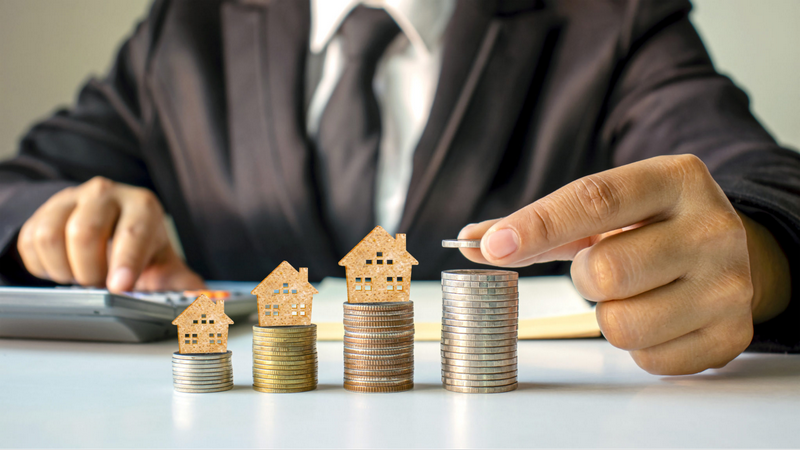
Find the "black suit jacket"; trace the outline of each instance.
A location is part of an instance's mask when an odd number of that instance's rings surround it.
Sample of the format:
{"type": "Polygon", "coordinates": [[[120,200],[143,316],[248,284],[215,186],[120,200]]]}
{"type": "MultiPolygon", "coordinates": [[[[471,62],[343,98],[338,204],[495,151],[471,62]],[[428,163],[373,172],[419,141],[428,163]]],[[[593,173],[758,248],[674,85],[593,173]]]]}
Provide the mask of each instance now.
{"type": "MultiPolygon", "coordinates": [[[[690,8],[688,1],[487,1],[461,0],[445,33],[443,65],[430,116],[414,155],[412,180],[399,230],[408,235],[408,249],[420,262],[414,278],[437,278],[441,269],[473,267],[454,250],[441,249],[440,240],[454,237],[466,223],[507,215],[581,176],[658,155],[690,153],[700,156],[735,206],[771,229],[791,258],[795,276],[800,245],[800,156],[780,148],[750,114],[746,95],[715,70],[687,16],[690,8]]],[[[2,272],[8,282],[21,282],[13,243],[21,224],[54,192],[97,175],[154,190],[176,222],[189,265],[208,279],[259,280],[283,260],[309,268],[312,279],[344,274],[336,262],[355,244],[332,235],[320,214],[319,191],[337,186],[321,186],[314,175],[314,153],[306,141],[304,107],[314,70],[308,70],[309,6],[306,0],[159,1],[121,49],[108,77],[86,83],[75,106],[37,124],[24,139],[18,157],[0,165],[0,251],[5,253],[2,272]]],[[[798,346],[797,293],[791,307],[759,340],[798,346]]],[[[521,275],[566,273],[567,262],[522,268],[521,275]]]]}

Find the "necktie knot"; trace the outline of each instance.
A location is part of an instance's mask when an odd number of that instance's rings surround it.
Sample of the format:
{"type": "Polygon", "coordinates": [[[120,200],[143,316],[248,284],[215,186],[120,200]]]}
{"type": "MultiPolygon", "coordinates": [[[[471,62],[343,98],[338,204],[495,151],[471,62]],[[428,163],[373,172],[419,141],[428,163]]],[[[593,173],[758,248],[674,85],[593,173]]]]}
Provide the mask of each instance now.
{"type": "Polygon", "coordinates": [[[398,33],[400,29],[392,17],[382,8],[370,8],[359,5],[350,13],[341,26],[340,35],[343,41],[343,48],[349,58],[356,59],[368,64],[375,64],[398,33]]]}

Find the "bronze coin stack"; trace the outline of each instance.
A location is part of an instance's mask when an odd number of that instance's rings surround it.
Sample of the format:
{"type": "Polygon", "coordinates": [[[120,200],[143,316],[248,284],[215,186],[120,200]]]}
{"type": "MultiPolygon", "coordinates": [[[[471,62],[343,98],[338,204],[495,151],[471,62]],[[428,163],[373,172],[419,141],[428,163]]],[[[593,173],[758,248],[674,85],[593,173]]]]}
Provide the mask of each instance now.
{"type": "Polygon", "coordinates": [[[232,352],[228,351],[224,353],[208,353],[182,354],[177,352],[173,353],[173,383],[175,391],[191,393],[208,393],[229,390],[233,388],[233,379],[231,362],[232,352]]]}
{"type": "Polygon", "coordinates": [[[357,392],[378,393],[399,392],[413,389],[414,355],[414,327],[413,302],[358,303],[344,303],[344,389],[357,392]]]}
{"type": "Polygon", "coordinates": [[[442,272],[442,287],[443,309],[441,350],[442,366],[442,382],[447,390],[465,393],[496,393],[517,390],[518,291],[518,274],[512,271],[494,270],[452,270],[442,272]]]}
{"type": "Polygon", "coordinates": [[[253,327],[253,369],[254,389],[261,392],[272,393],[291,393],[308,391],[316,389],[318,381],[318,362],[316,346],[316,324],[298,326],[289,326],[253,327]]]}

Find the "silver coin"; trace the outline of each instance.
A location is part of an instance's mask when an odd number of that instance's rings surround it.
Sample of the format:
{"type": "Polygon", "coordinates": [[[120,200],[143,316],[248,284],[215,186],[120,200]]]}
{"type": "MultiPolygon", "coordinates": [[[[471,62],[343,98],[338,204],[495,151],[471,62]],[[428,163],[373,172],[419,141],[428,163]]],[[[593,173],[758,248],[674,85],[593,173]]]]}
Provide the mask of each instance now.
{"type": "Polygon", "coordinates": [[[173,380],[190,381],[198,381],[196,382],[205,381],[220,381],[227,380],[232,378],[232,374],[222,374],[222,375],[203,377],[199,377],[179,375],[173,375],[173,380]]]}
{"type": "Polygon", "coordinates": [[[464,393],[496,393],[509,392],[517,389],[518,385],[515,383],[510,385],[505,386],[487,387],[468,387],[449,385],[445,384],[445,389],[455,392],[464,393]]]}
{"type": "Polygon", "coordinates": [[[474,308],[494,308],[519,307],[519,298],[517,294],[502,296],[465,295],[461,294],[443,293],[442,296],[443,306],[447,307],[474,308]]]}
{"type": "Polygon", "coordinates": [[[469,320],[458,320],[443,318],[441,324],[453,327],[483,328],[489,328],[512,327],[518,325],[518,318],[499,320],[473,321],[469,320]]]}
{"type": "Polygon", "coordinates": [[[516,364],[507,366],[485,367],[454,366],[442,364],[442,370],[447,377],[447,373],[483,374],[498,373],[503,373],[517,370],[518,368],[516,364]]]}
{"type": "Polygon", "coordinates": [[[518,279],[519,276],[517,272],[505,270],[491,269],[457,269],[455,270],[447,270],[441,272],[441,278],[444,279],[474,281],[499,281],[511,279],[518,279]]]}
{"type": "Polygon", "coordinates": [[[223,379],[211,381],[180,380],[173,380],[173,385],[192,387],[199,388],[205,388],[218,387],[224,385],[229,384],[233,382],[232,378],[227,379],[223,379]]]}
{"type": "Polygon", "coordinates": [[[179,371],[189,373],[200,373],[215,372],[222,371],[231,370],[231,365],[224,365],[209,367],[200,368],[194,367],[186,367],[173,365],[173,371],[179,371]]]}
{"type": "Polygon", "coordinates": [[[207,389],[197,389],[188,387],[180,386],[174,386],[174,390],[179,392],[188,393],[208,393],[219,392],[229,390],[233,388],[233,383],[225,386],[207,389]]]}
{"type": "Polygon", "coordinates": [[[519,310],[518,306],[505,307],[499,308],[465,308],[443,305],[443,313],[455,315],[455,314],[478,315],[507,315],[511,314],[518,315],[519,310]]]}
{"type": "MultiPolygon", "coordinates": [[[[446,339],[460,341],[505,341],[510,340],[517,341],[517,331],[491,334],[483,334],[456,332],[451,332],[443,330],[442,333],[442,339],[446,339]]],[[[491,343],[495,346],[508,345],[507,343],[491,343]]],[[[481,344],[476,342],[477,346],[484,346],[481,344]]]]}
{"type": "Polygon", "coordinates": [[[442,293],[448,293],[468,295],[499,295],[518,294],[518,286],[498,288],[468,288],[454,287],[443,285],[442,288],[442,293]]]}
{"type": "Polygon", "coordinates": [[[407,337],[414,335],[414,331],[386,332],[358,332],[345,330],[345,336],[354,338],[365,339],[395,339],[407,337]]]}
{"type": "Polygon", "coordinates": [[[200,367],[218,365],[230,365],[232,360],[222,360],[218,361],[210,360],[197,361],[179,360],[173,359],[171,364],[176,365],[190,367],[200,367]]]}
{"type": "Polygon", "coordinates": [[[498,281],[469,281],[453,280],[441,279],[441,286],[446,286],[460,288],[501,288],[518,287],[518,280],[498,281]]]}
{"type": "Polygon", "coordinates": [[[518,342],[516,338],[501,340],[466,340],[442,338],[439,343],[444,347],[449,347],[462,349],[465,351],[472,349],[478,350],[483,349],[488,349],[500,347],[514,346],[516,348],[518,342]]]}
{"type": "Polygon", "coordinates": [[[517,349],[517,345],[511,345],[495,347],[466,347],[442,344],[440,345],[441,351],[452,353],[460,353],[476,355],[479,354],[494,354],[512,352],[516,352],[517,349]]]}
{"type": "Polygon", "coordinates": [[[513,311],[508,313],[485,313],[481,314],[475,313],[459,313],[450,311],[448,308],[443,308],[442,314],[444,318],[455,320],[484,321],[509,320],[516,320],[519,316],[517,311],[513,311]]]}
{"type": "Polygon", "coordinates": [[[513,325],[498,327],[466,327],[458,326],[442,325],[442,331],[451,333],[474,334],[493,334],[498,335],[506,333],[517,333],[518,325],[513,325]]]}
{"type": "Polygon", "coordinates": [[[442,247],[447,248],[480,248],[481,243],[481,239],[476,239],[472,240],[468,239],[446,239],[442,241],[442,247]]]}
{"type": "Polygon", "coordinates": [[[517,378],[516,377],[512,378],[493,380],[466,380],[444,379],[443,382],[446,385],[458,386],[471,387],[485,387],[504,386],[512,384],[517,383],[517,378]]]}
{"type": "Polygon", "coordinates": [[[231,376],[233,371],[225,371],[202,373],[198,374],[196,373],[192,373],[176,371],[172,371],[173,378],[177,377],[186,378],[196,379],[209,378],[217,378],[231,376]]]}
{"type": "Polygon", "coordinates": [[[202,360],[207,360],[230,359],[233,353],[229,350],[224,353],[209,353],[187,354],[182,354],[178,352],[173,353],[173,359],[178,359],[191,361],[202,360]]]}
{"type": "Polygon", "coordinates": [[[517,357],[513,355],[507,355],[508,357],[504,359],[494,360],[471,360],[455,358],[442,357],[441,359],[443,364],[450,366],[467,367],[500,367],[515,364],[517,363],[517,357]]]}
{"type": "Polygon", "coordinates": [[[517,356],[516,351],[506,352],[494,354],[474,354],[450,352],[441,351],[440,354],[442,358],[466,360],[482,361],[499,360],[511,358],[517,356]]]}
{"type": "Polygon", "coordinates": [[[476,374],[466,373],[444,372],[442,378],[446,380],[465,380],[476,381],[485,380],[516,379],[518,374],[517,369],[509,372],[476,374]]]}

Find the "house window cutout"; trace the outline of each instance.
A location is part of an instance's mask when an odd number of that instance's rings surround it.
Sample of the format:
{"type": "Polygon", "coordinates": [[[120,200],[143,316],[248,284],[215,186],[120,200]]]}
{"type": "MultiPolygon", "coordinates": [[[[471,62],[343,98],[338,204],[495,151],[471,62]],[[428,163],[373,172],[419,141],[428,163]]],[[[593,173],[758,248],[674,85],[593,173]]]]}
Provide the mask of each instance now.
{"type": "Polygon", "coordinates": [[[202,318],[206,318],[207,317],[206,314],[202,314],[201,317],[202,318]]]}
{"type": "Polygon", "coordinates": [[[194,338],[197,338],[197,334],[192,334],[193,339],[194,338]]]}
{"type": "Polygon", "coordinates": [[[279,315],[278,311],[274,311],[273,314],[273,316],[277,316],[279,315]]]}
{"type": "Polygon", "coordinates": [[[372,261],[373,260],[370,259],[366,260],[366,264],[369,265],[373,264],[372,263],[372,261]]]}
{"type": "Polygon", "coordinates": [[[367,277],[366,279],[365,277],[365,282],[367,283],[371,283],[372,281],[371,277],[367,277]]]}
{"type": "Polygon", "coordinates": [[[210,321],[209,319],[209,324],[214,324],[215,322],[214,318],[213,320],[212,318],[210,321]]]}
{"type": "Polygon", "coordinates": [[[185,337],[188,338],[190,337],[190,334],[185,334],[185,337]]]}
{"type": "Polygon", "coordinates": [[[389,265],[393,265],[393,260],[389,259],[385,262],[389,265]]]}
{"type": "Polygon", "coordinates": [[[396,281],[398,282],[402,282],[403,280],[403,278],[401,277],[397,277],[396,281]]]}
{"type": "Polygon", "coordinates": [[[387,290],[393,290],[393,285],[387,285],[387,290]]]}
{"type": "Polygon", "coordinates": [[[184,342],[185,344],[189,344],[190,342],[190,340],[185,340],[184,342]]]}
{"type": "Polygon", "coordinates": [[[377,252],[377,256],[380,257],[384,256],[383,255],[383,252],[377,252]]]}
{"type": "Polygon", "coordinates": [[[273,309],[279,309],[279,306],[281,305],[276,305],[278,304],[274,305],[273,304],[273,309]]]}
{"type": "Polygon", "coordinates": [[[368,285],[366,287],[365,285],[365,290],[367,291],[371,291],[371,287],[372,286],[368,285]]]}
{"type": "Polygon", "coordinates": [[[297,304],[292,304],[292,309],[297,309],[297,304]]]}
{"type": "Polygon", "coordinates": [[[270,309],[271,307],[270,303],[269,305],[268,303],[266,306],[265,304],[265,309],[270,309]]]}
{"type": "Polygon", "coordinates": [[[218,345],[219,344],[222,344],[222,340],[217,340],[218,345]]]}
{"type": "Polygon", "coordinates": [[[360,284],[355,286],[355,290],[359,291],[362,290],[362,286],[360,284]]]}
{"type": "Polygon", "coordinates": [[[393,280],[393,277],[387,277],[387,281],[390,282],[394,281],[393,280]]]}
{"type": "Polygon", "coordinates": [[[403,286],[402,285],[398,285],[397,288],[397,290],[401,291],[403,290],[403,286]]]}
{"type": "Polygon", "coordinates": [[[297,294],[297,291],[298,290],[294,289],[290,292],[293,294],[297,294]]]}
{"type": "Polygon", "coordinates": [[[213,344],[216,342],[214,341],[216,340],[213,339],[209,340],[210,345],[211,344],[213,344]]]}
{"type": "Polygon", "coordinates": [[[383,264],[383,260],[382,259],[378,259],[377,262],[378,265],[382,265],[383,264]]]}
{"type": "Polygon", "coordinates": [[[297,316],[297,311],[292,311],[292,316],[297,316]]]}
{"type": "Polygon", "coordinates": [[[305,316],[306,314],[306,312],[305,311],[301,311],[300,314],[301,316],[305,316]]]}
{"type": "Polygon", "coordinates": [[[286,294],[290,293],[289,292],[289,291],[288,289],[284,289],[283,293],[286,294]]]}
{"type": "Polygon", "coordinates": [[[193,324],[198,324],[198,320],[193,320],[193,324]]]}
{"type": "Polygon", "coordinates": [[[221,337],[222,335],[222,333],[217,333],[217,337],[221,337]]]}
{"type": "Polygon", "coordinates": [[[362,282],[361,277],[356,277],[355,280],[356,283],[360,283],[362,282]]]}
{"type": "Polygon", "coordinates": [[[209,337],[214,337],[214,333],[209,333],[209,337]]]}
{"type": "Polygon", "coordinates": [[[208,322],[205,320],[201,320],[201,324],[205,324],[208,322]]]}
{"type": "Polygon", "coordinates": [[[280,289],[275,289],[274,292],[274,294],[278,294],[280,293],[280,289]]]}
{"type": "Polygon", "coordinates": [[[197,340],[192,340],[192,344],[197,344],[197,340]]]}
{"type": "Polygon", "coordinates": [[[287,283],[283,283],[283,287],[286,288],[290,287],[289,286],[289,284],[287,283]]]}
{"type": "Polygon", "coordinates": [[[303,309],[305,309],[305,304],[300,304],[300,308],[303,309]]]}

